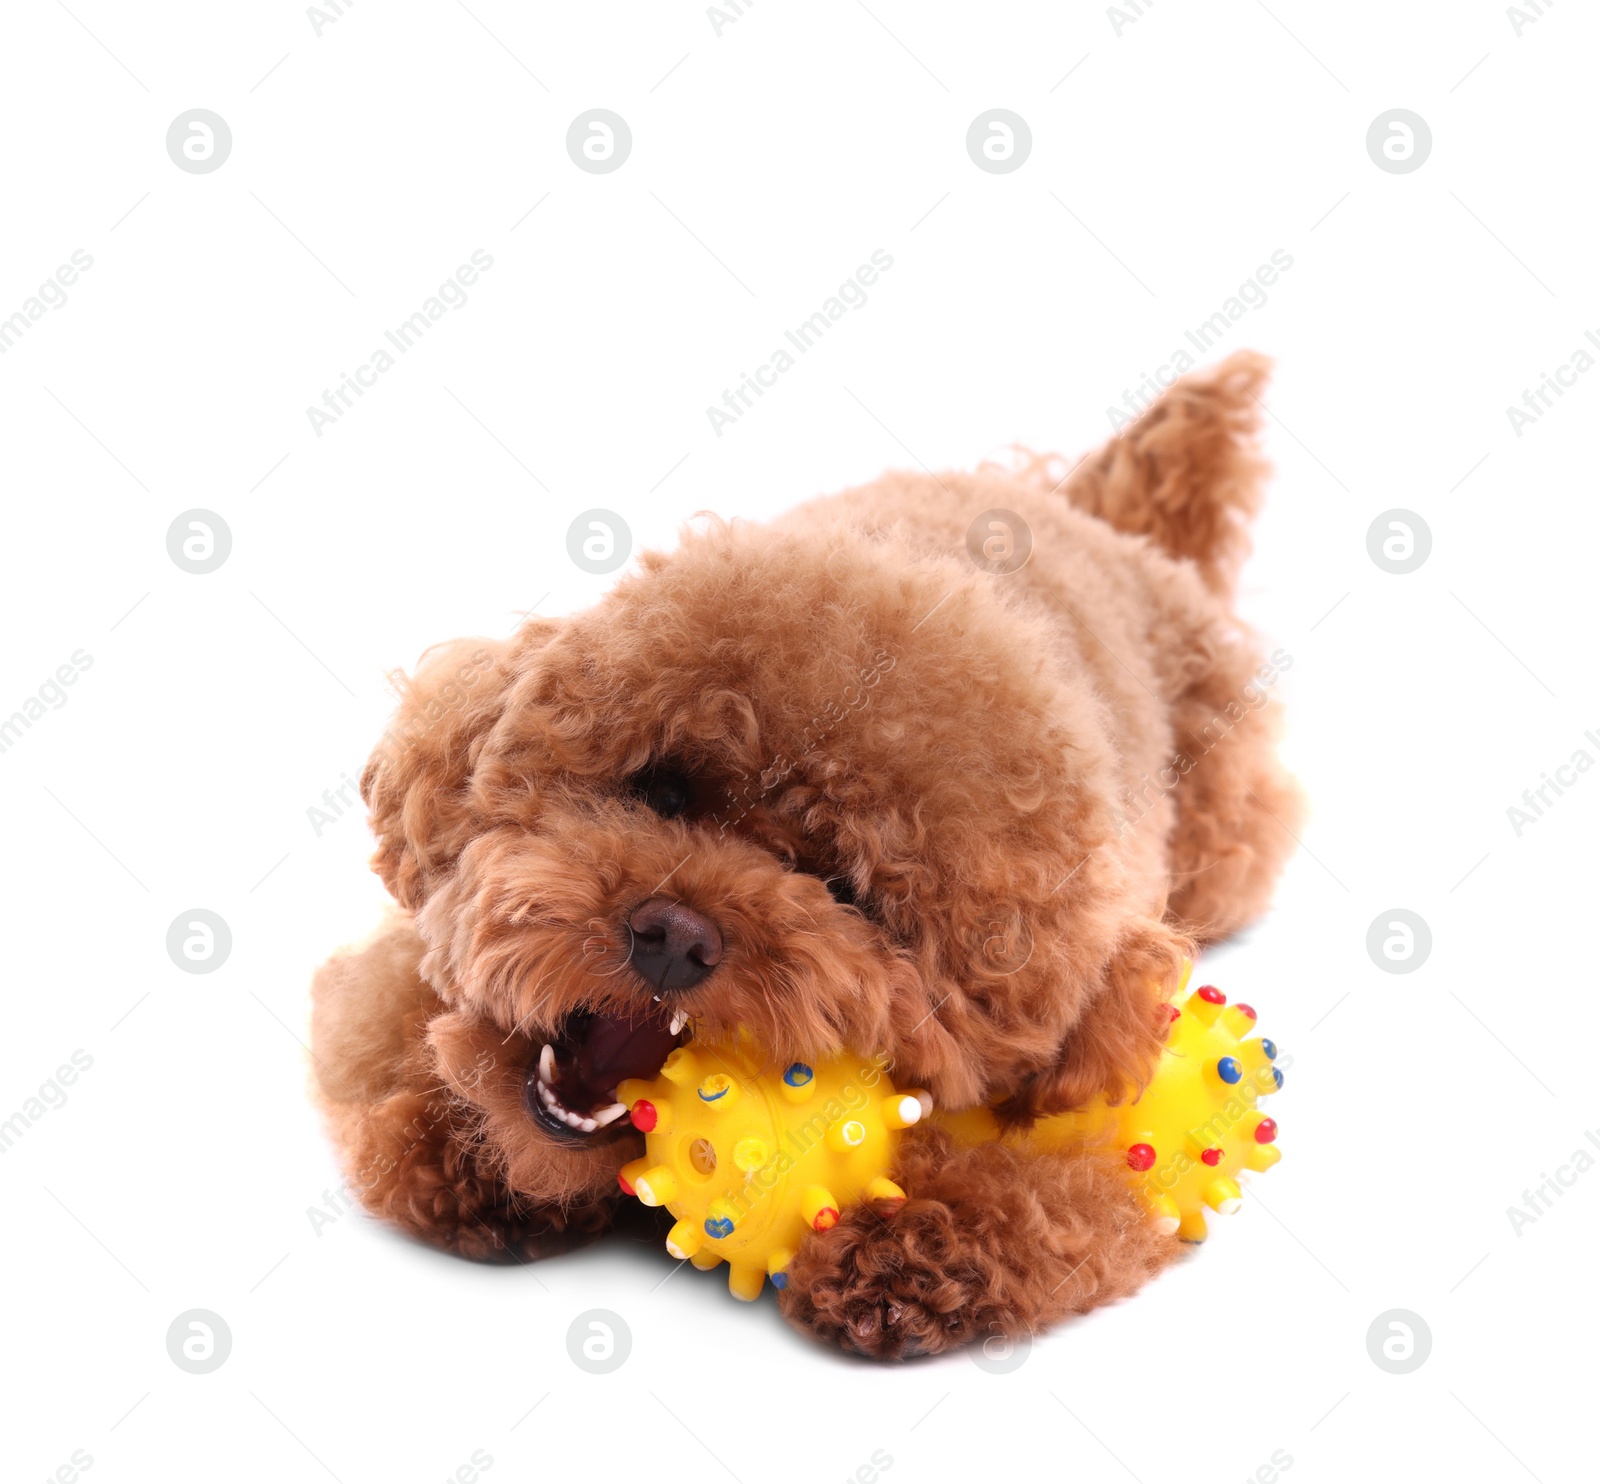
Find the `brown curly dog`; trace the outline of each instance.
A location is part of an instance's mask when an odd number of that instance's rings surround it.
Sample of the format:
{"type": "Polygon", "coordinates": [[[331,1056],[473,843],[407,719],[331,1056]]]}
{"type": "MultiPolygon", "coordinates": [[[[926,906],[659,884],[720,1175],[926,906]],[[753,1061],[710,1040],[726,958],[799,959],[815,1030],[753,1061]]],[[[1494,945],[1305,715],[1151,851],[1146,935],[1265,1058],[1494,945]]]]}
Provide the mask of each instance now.
{"type": "MultiPolygon", "coordinates": [[[[605,1230],[618,1215],[618,1169],[643,1149],[613,1091],[622,1076],[650,1076],[686,1032],[716,1040],[746,1026],[778,1063],[844,1050],[889,1053],[897,1083],[926,1087],[943,1108],[993,1103],[1010,1124],[1138,1088],[1159,1053],[1159,998],[1195,942],[1229,933],[1261,912],[1294,830],[1298,797],[1273,755],[1274,670],[1230,608],[1264,471],[1254,445],[1264,360],[1244,353],[1173,386],[1134,426],[1060,480],[1041,459],[1019,473],[895,474],[761,525],[710,523],[669,554],[647,553],[595,609],[563,620],[531,619],[509,641],[465,640],[428,652],[361,783],[379,845],[374,865],[401,908],[369,944],[334,957],[314,982],[314,1046],[320,1095],[354,1189],[371,1209],[426,1240],[473,1258],[547,1256],[605,1230]]],[[[780,1305],[794,1323],[869,1356],[901,1357],[1029,1331],[1132,1291],[1173,1257],[1177,1244],[1145,1222],[1126,1182],[1092,1155],[953,1148],[936,1128],[909,1133],[894,1173],[907,1202],[856,1209],[797,1253],[780,1305]]]]}

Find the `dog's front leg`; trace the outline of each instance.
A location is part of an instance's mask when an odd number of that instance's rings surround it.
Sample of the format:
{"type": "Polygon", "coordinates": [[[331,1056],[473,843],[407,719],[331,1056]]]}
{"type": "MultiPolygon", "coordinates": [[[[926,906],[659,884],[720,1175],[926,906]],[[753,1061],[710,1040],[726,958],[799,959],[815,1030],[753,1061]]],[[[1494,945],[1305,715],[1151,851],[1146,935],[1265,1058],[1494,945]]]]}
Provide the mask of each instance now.
{"type": "MultiPolygon", "coordinates": [[[[344,1167],[346,1192],[373,1213],[428,1243],[473,1259],[520,1261],[564,1251],[609,1228],[619,1198],[613,1171],[596,1166],[580,1184],[566,1151],[550,1145],[546,1164],[525,1160],[525,1180],[508,1185],[497,1147],[482,1134],[484,1111],[478,1104],[492,1080],[510,1084],[509,1098],[521,1112],[522,1067],[482,1059],[450,1040],[451,1064],[447,1069],[439,1057],[437,1027],[462,1019],[449,1014],[418,969],[424,948],[407,914],[397,913],[364,945],[339,953],[318,971],[313,984],[313,1058],[320,1103],[344,1167]]],[[[489,1031],[488,1043],[497,1048],[509,1039],[489,1031]]]]}
{"type": "Polygon", "coordinates": [[[833,1229],[809,1238],[794,1258],[780,1304],[789,1321],[843,1347],[877,1358],[905,1358],[992,1339],[1012,1340],[1134,1291],[1182,1250],[1176,1238],[1157,1233],[1124,1176],[1102,1152],[1030,1153],[1002,1143],[958,1148],[943,1131],[923,1126],[907,1137],[896,1164],[895,1179],[907,1192],[907,1201],[868,1203],[849,1210],[833,1229]]]}

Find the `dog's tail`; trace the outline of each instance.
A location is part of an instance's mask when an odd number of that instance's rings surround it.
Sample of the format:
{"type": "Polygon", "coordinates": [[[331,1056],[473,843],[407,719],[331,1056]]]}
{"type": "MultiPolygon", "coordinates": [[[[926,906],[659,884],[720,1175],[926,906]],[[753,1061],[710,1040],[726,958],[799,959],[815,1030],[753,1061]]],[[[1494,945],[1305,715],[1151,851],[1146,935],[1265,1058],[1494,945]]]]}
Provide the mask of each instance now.
{"type": "MultiPolygon", "coordinates": [[[[1181,377],[1136,419],[1098,451],[1085,457],[1060,484],[1072,505],[1101,518],[1120,531],[1146,536],[1172,557],[1193,559],[1211,589],[1229,594],[1250,548],[1248,523],[1259,507],[1267,466],[1257,447],[1261,407],[1259,396],[1271,372],[1269,359],[1255,352],[1240,351],[1212,367],[1181,377]]],[[[1040,460],[1026,471],[1038,480],[1047,476],[1040,460]]]]}

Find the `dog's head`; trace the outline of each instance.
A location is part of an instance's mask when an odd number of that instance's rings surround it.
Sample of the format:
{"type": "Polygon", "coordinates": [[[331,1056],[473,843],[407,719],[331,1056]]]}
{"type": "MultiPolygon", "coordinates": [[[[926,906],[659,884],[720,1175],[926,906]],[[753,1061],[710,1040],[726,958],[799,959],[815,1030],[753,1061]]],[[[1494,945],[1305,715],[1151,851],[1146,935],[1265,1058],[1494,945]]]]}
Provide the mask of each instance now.
{"type": "Polygon", "coordinates": [[[888,1053],[897,1084],[926,1086],[947,1107],[1006,1097],[1028,1114],[1142,1077],[1154,1039],[1147,983],[1168,971],[1180,945],[1152,923],[1130,930],[1116,859],[1115,764],[1098,699],[1042,659],[1058,641],[989,577],[961,560],[915,556],[891,534],[710,525],[669,556],[650,555],[593,610],[564,620],[530,620],[510,641],[464,641],[429,653],[362,781],[380,843],[375,865],[427,943],[423,971],[449,1007],[428,1029],[440,1076],[475,1107],[512,1188],[565,1198],[607,1187],[640,1141],[614,1095],[622,1077],[653,1075],[675,1043],[748,1033],[776,1066],[843,1050],[888,1053]]]}

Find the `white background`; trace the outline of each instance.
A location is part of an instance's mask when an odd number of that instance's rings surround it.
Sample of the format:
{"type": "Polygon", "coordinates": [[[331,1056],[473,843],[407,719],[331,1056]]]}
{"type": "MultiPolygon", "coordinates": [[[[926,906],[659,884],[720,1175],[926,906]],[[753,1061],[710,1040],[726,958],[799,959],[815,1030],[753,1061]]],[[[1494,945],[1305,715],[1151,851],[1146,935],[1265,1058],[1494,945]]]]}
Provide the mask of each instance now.
{"type": "Polygon", "coordinates": [[[1600,778],[1588,773],[1518,838],[1505,811],[1600,728],[1593,655],[1595,373],[1518,436],[1505,411],[1600,329],[1594,278],[1594,13],[1565,3],[1518,31],[1500,4],[1159,3],[1119,27],[1100,5],[756,4],[720,34],[696,4],[357,3],[319,35],[298,5],[20,0],[6,8],[0,319],[81,248],[94,265],[0,360],[6,526],[0,715],[19,707],[78,649],[94,663],[0,760],[8,960],[0,1119],[82,1048],[94,1066],[4,1153],[6,1478],[44,1479],[81,1448],[96,1480],[444,1480],[484,1449],[491,1479],[868,1480],[956,1479],[1044,1469],[1076,1479],[1199,1480],[1288,1479],[1577,1479],[1592,1452],[1595,1170],[1518,1235],[1506,1211],[1596,1129],[1592,848],[1600,778]],[[1224,342],[1277,357],[1266,439],[1277,469],[1242,601],[1272,643],[1291,651],[1289,753],[1316,811],[1267,921],[1200,971],[1254,1005],[1294,1064],[1276,1107],[1286,1157],[1212,1241],[1133,1300],[1041,1337],[1018,1369],[991,1375],[965,1354],[889,1369],[840,1358],[655,1251],[618,1242],[520,1271],[437,1257],[350,1213],[317,1231],[307,1213],[339,1179],[305,1095],[308,975],[332,947],[367,932],[384,902],[357,814],[315,834],[306,811],[360,768],[392,705],[383,677],[435,641],[586,606],[606,587],[567,559],[566,526],[593,505],[621,513],[639,545],[665,544],[696,510],[758,518],[899,464],[968,467],[1015,441],[1077,453],[1108,435],[1107,409],[1280,248],[1294,265],[1224,342]],[[860,307],[720,439],[704,412],[878,248],[895,260],[860,307]],[[469,298],[320,438],[305,412],[480,247],[494,258],[469,298]],[[163,947],[169,922],[200,906],[231,924],[232,955],[213,975],[180,973],[163,947]],[[584,174],[565,153],[568,123],[594,106],[627,118],[633,153],[615,174],[584,174]],[[997,106],[1029,121],[1033,153],[1013,174],[982,173],[963,147],[969,122],[997,106]],[[167,1359],[167,1325],[191,1307],[222,1314],[233,1335],[224,1367],[193,1377],[167,1359]],[[214,174],[185,174],[166,155],[168,124],[197,106],[228,120],[233,153],[214,174]],[[167,557],[166,528],[192,506],[222,514],[234,540],[225,566],[195,577],[167,557]],[[1368,124],[1398,106],[1428,120],[1433,153],[1414,174],[1384,173],[1365,152],[1368,124]],[[1394,906],[1422,914],[1434,947],[1415,973],[1387,975],[1366,954],[1368,924],[1394,906]],[[1367,527],[1393,506],[1422,515],[1434,547],[1419,571],[1390,576],[1367,556],[1367,527]],[[586,1375],[567,1358],[567,1326],[594,1307],[623,1316],[633,1349],[612,1375],[586,1375]],[[1425,1365],[1391,1376],[1367,1355],[1371,1321],[1397,1307],[1423,1317],[1433,1340],[1425,1365]]]}

